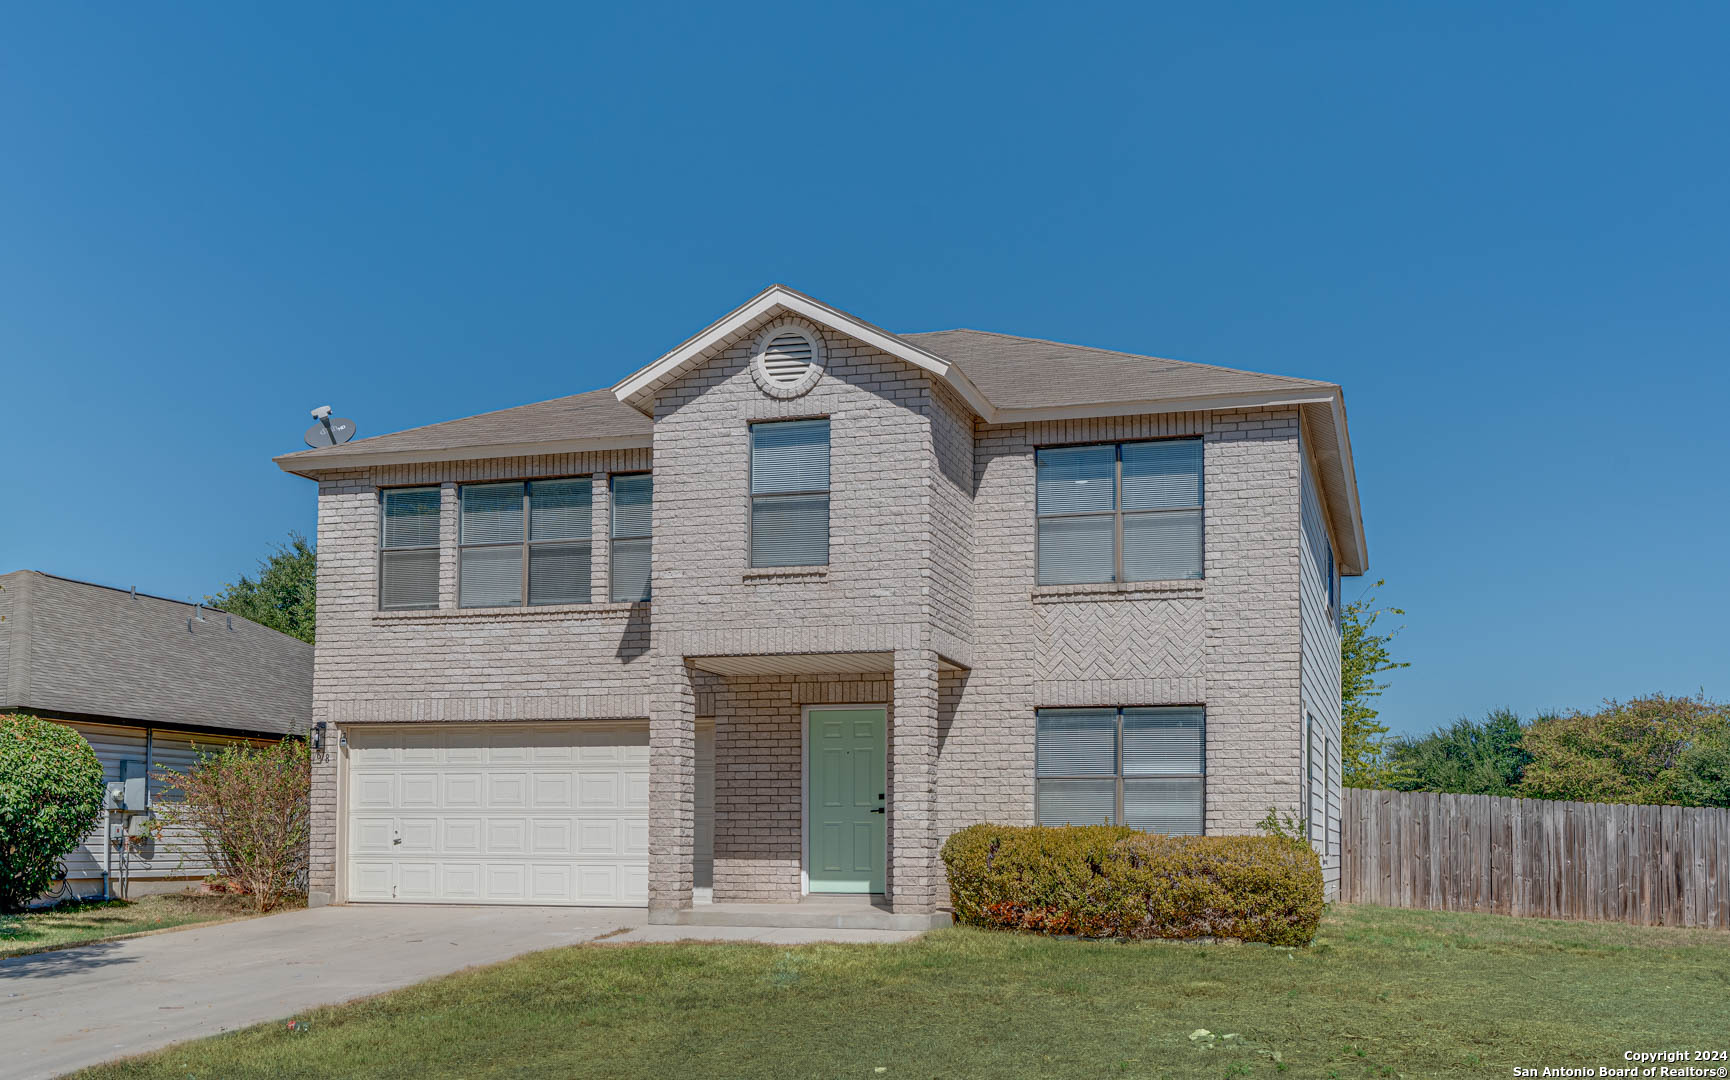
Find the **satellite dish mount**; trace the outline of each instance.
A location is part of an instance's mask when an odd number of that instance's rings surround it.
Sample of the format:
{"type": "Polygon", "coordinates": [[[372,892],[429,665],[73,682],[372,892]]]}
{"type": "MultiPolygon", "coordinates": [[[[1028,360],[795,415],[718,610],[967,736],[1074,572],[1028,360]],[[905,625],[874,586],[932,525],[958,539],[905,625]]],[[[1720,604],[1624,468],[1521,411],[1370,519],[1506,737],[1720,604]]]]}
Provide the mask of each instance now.
{"type": "Polygon", "coordinates": [[[311,410],[311,414],[318,422],[305,432],[304,440],[308,446],[316,448],[333,446],[348,442],[355,436],[357,430],[355,422],[350,419],[331,416],[331,406],[325,405],[311,410]]]}

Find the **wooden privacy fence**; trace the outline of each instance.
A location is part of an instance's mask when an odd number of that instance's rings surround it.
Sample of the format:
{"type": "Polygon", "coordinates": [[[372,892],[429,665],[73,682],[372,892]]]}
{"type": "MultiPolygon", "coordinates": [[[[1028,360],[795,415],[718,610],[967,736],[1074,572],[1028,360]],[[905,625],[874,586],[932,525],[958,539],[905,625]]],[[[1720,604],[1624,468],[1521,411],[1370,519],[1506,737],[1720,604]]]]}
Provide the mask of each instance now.
{"type": "Polygon", "coordinates": [[[1341,900],[1394,906],[1657,925],[1730,928],[1730,810],[1533,800],[1501,797],[1353,789],[1344,789],[1341,900]]]}

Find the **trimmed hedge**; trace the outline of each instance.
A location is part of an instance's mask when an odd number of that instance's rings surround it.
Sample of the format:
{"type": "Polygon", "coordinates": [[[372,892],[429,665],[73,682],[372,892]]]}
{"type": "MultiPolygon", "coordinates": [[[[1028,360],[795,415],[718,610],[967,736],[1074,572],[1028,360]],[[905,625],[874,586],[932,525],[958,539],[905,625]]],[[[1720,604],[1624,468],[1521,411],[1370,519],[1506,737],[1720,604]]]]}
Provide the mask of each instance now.
{"type": "Polygon", "coordinates": [[[956,921],[977,926],[1089,937],[1192,939],[1226,938],[1280,945],[1307,945],[1314,939],[1325,904],[1319,858],[1306,841],[1264,836],[1167,837],[1114,826],[1019,827],[979,824],[952,834],[943,849],[956,921]]]}

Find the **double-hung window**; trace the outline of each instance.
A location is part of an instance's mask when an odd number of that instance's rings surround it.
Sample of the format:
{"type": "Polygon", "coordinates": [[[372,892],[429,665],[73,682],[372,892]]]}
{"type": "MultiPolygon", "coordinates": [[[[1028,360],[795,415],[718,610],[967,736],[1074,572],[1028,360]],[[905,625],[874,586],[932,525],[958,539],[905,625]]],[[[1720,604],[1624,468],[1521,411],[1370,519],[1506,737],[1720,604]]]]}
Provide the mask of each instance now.
{"type": "Polygon", "coordinates": [[[459,606],[466,607],[497,607],[530,605],[585,603],[590,602],[592,483],[588,477],[462,486],[460,496],[459,606]]]}
{"type": "Polygon", "coordinates": [[[1036,453],[1037,583],[1044,585],[1195,579],[1203,577],[1203,446],[1198,438],[1038,449],[1036,453]]]}
{"type": "Polygon", "coordinates": [[[1148,832],[1175,835],[1200,835],[1204,824],[1204,710],[1200,707],[1131,708],[1040,709],[1036,715],[1036,820],[1039,825],[1121,824],[1148,832]]]}
{"type": "Polygon", "coordinates": [[[613,602],[630,603],[650,600],[652,559],[652,474],[648,473],[615,474],[611,477],[610,548],[610,597],[613,602]]]}
{"type": "Polygon", "coordinates": [[[439,606],[439,549],[441,490],[437,487],[385,489],[381,492],[380,569],[379,606],[381,610],[405,610],[434,609],[439,606]]]}
{"type": "Polygon", "coordinates": [[[755,423],[751,427],[751,460],[750,563],[751,567],[820,566],[829,563],[830,460],[830,421],[825,419],[755,423]]]}

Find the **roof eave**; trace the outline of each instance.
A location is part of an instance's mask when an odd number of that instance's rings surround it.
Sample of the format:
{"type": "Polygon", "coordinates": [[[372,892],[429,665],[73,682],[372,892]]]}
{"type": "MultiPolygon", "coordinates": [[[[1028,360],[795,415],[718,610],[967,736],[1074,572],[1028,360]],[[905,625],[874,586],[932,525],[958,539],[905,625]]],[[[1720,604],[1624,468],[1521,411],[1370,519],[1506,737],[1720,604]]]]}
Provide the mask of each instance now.
{"type": "Polygon", "coordinates": [[[502,443],[492,443],[430,449],[369,450],[357,449],[344,451],[314,452],[300,451],[271,459],[285,472],[315,479],[317,474],[335,470],[405,464],[506,458],[539,455],[609,451],[652,447],[652,434],[645,434],[502,443]]]}

